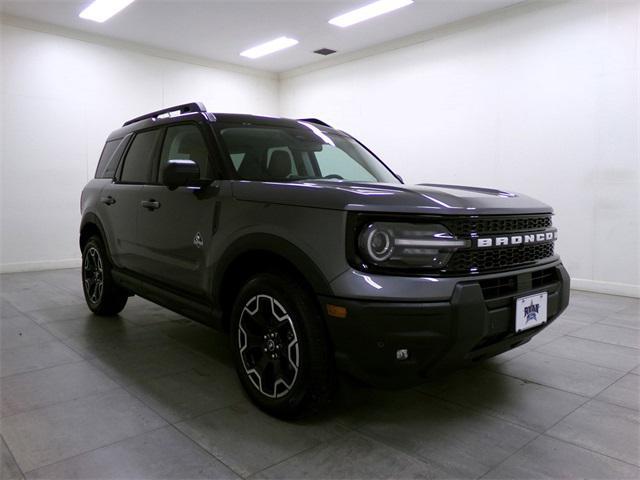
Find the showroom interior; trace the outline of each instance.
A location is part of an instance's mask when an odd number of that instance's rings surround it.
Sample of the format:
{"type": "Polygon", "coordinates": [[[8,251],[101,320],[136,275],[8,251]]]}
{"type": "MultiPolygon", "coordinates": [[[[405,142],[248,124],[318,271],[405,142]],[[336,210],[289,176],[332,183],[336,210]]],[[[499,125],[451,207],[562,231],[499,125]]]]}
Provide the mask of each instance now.
{"type": "MultiPolygon", "coordinates": [[[[640,0],[219,0],[0,0],[0,438],[2,479],[355,478],[640,478],[640,0]],[[284,420],[258,409],[239,381],[229,336],[135,294],[117,316],[98,316],[89,311],[83,288],[83,251],[79,248],[82,190],[93,177],[108,136],[135,116],[200,101],[212,114],[238,113],[268,118],[319,119],[301,123],[316,136],[326,139],[325,123],[358,139],[409,186],[420,184],[463,185],[495,189],[503,201],[519,192],[552,206],[556,251],[572,281],[568,309],[525,344],[402,389],[381,388],[335,372],[335,390],[324,408],[299,418],[284,420]]],[[[326,236],[331,224],[301,222],[311,236],[326,236]]],[[[362,203],[383,193],[361,189],[362,203]]],[[[375,280],[355,271],[377,289],[375,280]]],[[[340,180],[336,189],[351,188],[340,180]]]]}

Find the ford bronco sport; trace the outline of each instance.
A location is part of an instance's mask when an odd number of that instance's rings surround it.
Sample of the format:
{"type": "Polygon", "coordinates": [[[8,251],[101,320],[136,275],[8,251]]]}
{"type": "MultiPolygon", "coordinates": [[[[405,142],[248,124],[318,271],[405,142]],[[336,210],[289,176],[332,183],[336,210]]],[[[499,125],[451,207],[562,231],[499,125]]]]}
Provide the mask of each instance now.
{"type": "Polygon", "coordinates": [[[202,104],[192,102],[131,119],[108,136],[94,177],[82,191],[80,241],[84,292],[88,306],[97,315],[117,315],[134,294],[228,333],[239,378],[253,402],[275,416],[294,416],[329,399],[338,369],[378,386],[400,387],[418,384],[428,375],[495,355],[527,342],[559,316],[569,302],[569,277],[554,249],[556,235],[550,207],[524,195],[485,188],[427,184],[407,185],[358,140],[315,119],[298,120],[207,112],[202,104]]]}

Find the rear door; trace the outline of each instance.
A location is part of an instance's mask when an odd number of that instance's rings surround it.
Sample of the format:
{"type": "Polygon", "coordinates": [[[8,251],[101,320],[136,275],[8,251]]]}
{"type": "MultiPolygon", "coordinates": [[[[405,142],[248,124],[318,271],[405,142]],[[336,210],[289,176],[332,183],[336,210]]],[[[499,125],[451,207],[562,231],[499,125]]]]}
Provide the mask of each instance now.
{"type": "Polygon", "coordinates": [[[200,296],[207,293],[207,276],[206,269],[208,255],[211,251],[211,240],[215,230],[216,219],[219,212],[218,191],[215,185],[201,189],[185,187],[181,187],[171,191],[162,184],[162,168],[169,160],[188,159],[198,163],[202,179],[213,179],[213,160],[210,147],[213,141],[209,131],[196,122],[188,122],[167,127],[159,158],[155,184],[145,185],[142,191],[142,200],[144,204],[140,210],[139,223],[139,243],[143,253],[144,261],[140,266],[140,271],[152,279],[175,288],[200,296]]]}
{"type": "Polygon", "coordinates": [[[140,253],[137,242],[138,217],[143,185],[152,180],[153,161],[157,152],[160,130],[155,129],[137,133],[129,143],[123,160],[119,165],[113,182],[105,186],[101,193],[101,215],[108,238],[109,246],[113,262],[118,267],[136,271],[140,262],[139,257],[140,253]]]}

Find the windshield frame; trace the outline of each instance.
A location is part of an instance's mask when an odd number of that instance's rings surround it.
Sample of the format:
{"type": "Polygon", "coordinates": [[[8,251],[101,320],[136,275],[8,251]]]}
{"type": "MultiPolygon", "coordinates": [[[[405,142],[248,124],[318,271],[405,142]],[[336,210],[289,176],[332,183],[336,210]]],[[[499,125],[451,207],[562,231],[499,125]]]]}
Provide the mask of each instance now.
{"type": "MultiPolygon", "coordinates": [[[[226,173],[229,179],[236,180],[271,183],[273,182],[282,183],[307,182],[332,182],[336,183],[345,182],[370,183],[393,183],[404,184],[402,178],[398,175],[383,161],[372,151],[365,145],[357,139],[344,131],[328,127],[305,120],[301,121],[288,120],[293,123],[286,125],[267,122],[258,122],[246,121],[242,122],[232,121],[223,121],[211,123],[212,130],[214,134],[220,155],[223,169],[226,173]],[[282,179],[274,180],[264,179],[260,180],[256,179],[246,179],[239,175],[232,161],[232,158],[223,135],[222,131],[229,128],[273,128],[277,129],[310,128],[304,124],[309,124],[323,133],[329,133],[344,137],[353,142],[360,147],[372,157],[384,171],[388,173],[393,178],[393,182],[388,182],[377,180],[373,181],[355,180],[344,179],[344,180],[309,177],[303,178],[282,179]]],[[[358,162],[354,158],[353,162],[358,162]]]]}

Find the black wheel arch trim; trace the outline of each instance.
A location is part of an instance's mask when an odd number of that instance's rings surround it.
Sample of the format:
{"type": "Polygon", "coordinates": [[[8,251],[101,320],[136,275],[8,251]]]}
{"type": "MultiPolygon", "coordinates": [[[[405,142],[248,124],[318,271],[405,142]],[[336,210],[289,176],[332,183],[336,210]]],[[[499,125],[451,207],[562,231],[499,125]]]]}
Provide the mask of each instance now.
{"type": "Polygon", "coordinates": [[[91,212],[87,212],[82,218],[80,226],[79,245],[82,252],[82,234],[85,229],[90,225],[96,227],[102,239],[102,242],[105,249],[107,257],[110,263],[113,264],[113,263],[107,237],[103,226],[97,215],[91,212]]]}
{"type": "Polygon", "coordinates": [[[252,252],[265,251],[284,258],[297,269],[308,282],[316,294],[333,295],[329,282],[319,268],[304,251],[289,241],[276,235],[263,233],[250,233],[232,242],[220,256],[220,263],[216,266],[213,281],[213,296],[216,303],[220,303],[220,294],[223,288],[224,279],[230,266],[243,255],[252,252]]]}

